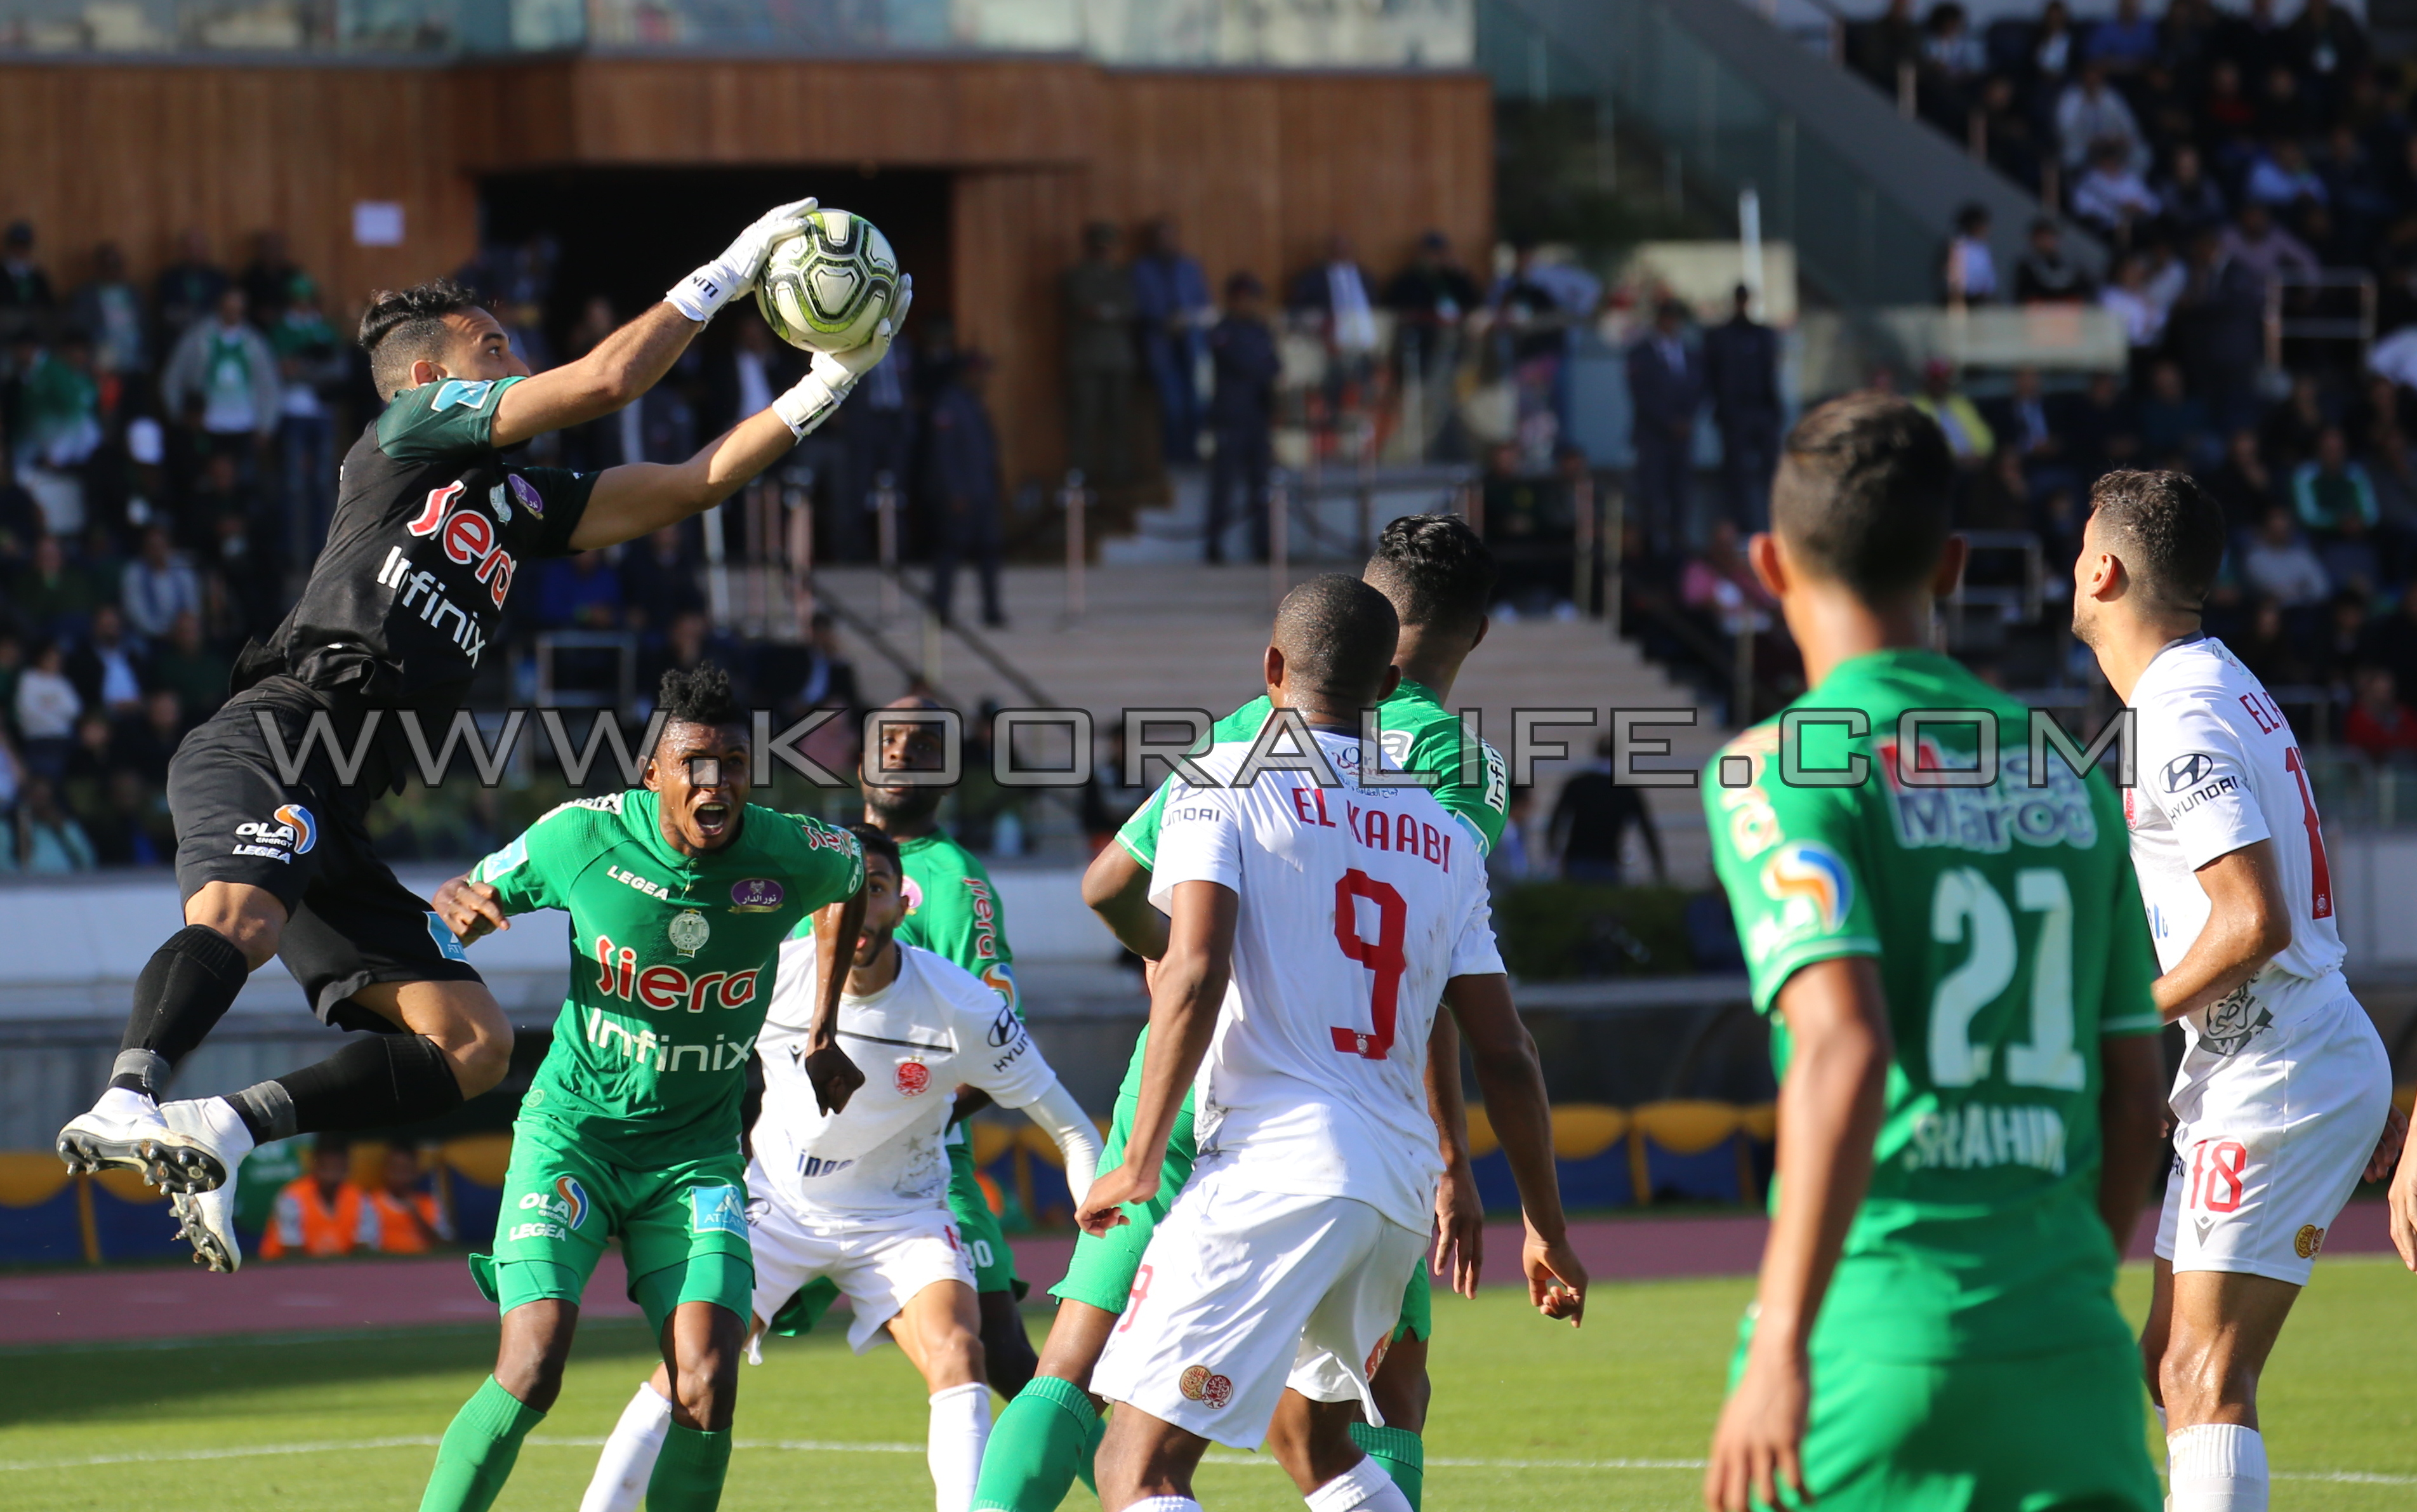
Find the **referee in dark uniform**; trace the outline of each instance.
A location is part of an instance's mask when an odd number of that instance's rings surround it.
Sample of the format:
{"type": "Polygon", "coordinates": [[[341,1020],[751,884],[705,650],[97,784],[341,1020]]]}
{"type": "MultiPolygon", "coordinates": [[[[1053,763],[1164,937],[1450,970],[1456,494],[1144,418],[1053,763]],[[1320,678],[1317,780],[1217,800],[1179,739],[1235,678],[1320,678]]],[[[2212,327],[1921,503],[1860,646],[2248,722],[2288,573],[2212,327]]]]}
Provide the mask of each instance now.
{"type": "Polygon", "coordinates": [[[493,315],[449,281],[378,296],[364,315],[359,335],[386,408],[345,455],[330,534],[297,603],[266,642],[245,647],[229,702],[179,746],[168,773],[185,921],[143,970],[109,1090],[56,1140],[71,1170],[128,1166],[169,1190],[198,1258],[223,1271],[240,1262],[231,1222],[234,1172],[256,1141],[418,1123],[495,1085],[508,1068],[511,1029],[448,929],[373,853],[364,817],[372,800],[400,784],[409,718],[439,742],[497,634],[513,584],[529,562],[625,542],[710,508],[790,451],[879,359],[912,294],[904,284],[891,320],[866,347],[814,359],[809,376],[680,465],[628,465],[590,474],[523,466],[504,453],[540,434],[590,420],[630,404],[657,383],[715,312],[753,284],[770,247],[814,206],[810,200],[775,208],[646,312],[575,362],[532,377],[493,315]],[[271,955],[282,958],[325,1023],[370,1032],[323,1061],[225,1097],[158,1106],[156,1093],[271,955]]]}

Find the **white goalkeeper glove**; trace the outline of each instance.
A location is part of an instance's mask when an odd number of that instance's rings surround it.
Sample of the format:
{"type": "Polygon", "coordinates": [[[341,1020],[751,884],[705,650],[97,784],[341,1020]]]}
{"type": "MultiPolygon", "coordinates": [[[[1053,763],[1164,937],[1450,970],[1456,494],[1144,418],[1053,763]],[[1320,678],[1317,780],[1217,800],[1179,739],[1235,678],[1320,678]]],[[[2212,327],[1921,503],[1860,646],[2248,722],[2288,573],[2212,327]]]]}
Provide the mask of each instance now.
{"type": "Polygon", "coordinates": [[[872,338],[858,346],[839,353],[815,353],[806,376],[774,401],[772,408],[798,438],[823,423],[844,399],[860,377],[880,364],[888,354],[898,328],[902,326],[912,302],[912,275],[902,277],[889,314],[879,323],[872,338]]]}
{"type": "Polygon", "coordinates": [[[700,323],[708,322],[726,303],[750,290],[759,276],[772,244],[784,235],[801,228],[805,217],[818,208],[818,201],[811,197],[777,206],[748,226],[720,256],[703,265],[668,291],[664,298],[685,316],[700,323]]]}

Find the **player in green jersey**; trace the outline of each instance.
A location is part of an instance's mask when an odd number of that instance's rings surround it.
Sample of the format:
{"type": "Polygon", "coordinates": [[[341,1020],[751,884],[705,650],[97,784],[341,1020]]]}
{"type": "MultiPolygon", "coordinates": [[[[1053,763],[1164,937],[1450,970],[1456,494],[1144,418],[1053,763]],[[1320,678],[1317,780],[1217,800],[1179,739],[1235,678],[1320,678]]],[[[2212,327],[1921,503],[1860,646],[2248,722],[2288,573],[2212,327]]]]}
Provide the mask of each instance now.
{"type": "Polygon", "coordinates": [[[568,910],[575,965],[549,1050],[517,1118],[493,1256],[470,1260],[479,1289],[503,1309],[497,1366],[445,1432],[421,1512],[483,1512],[497,1496],[523,1440],[557,1397],[585,1287],[610,1237],[619,1237],[632,1298],[646,1313],[675,1382],[674,1419],[647,1493],[656,1511],[705,1512],[718,1504],[727,1467],[736,1376],[753,1281],[739,1124],[747,1062],[771,998],[780,945],[798,921],[836,902],[818,923],[813,1031],[807,1066],[820,1102],[841,1107],[863,1079],[832,1036],[844,973],[828,969],[862,927],[864,866],[857,839],[828,825],[748,803],[750,741],[725,674],[709,666],[664,675],[660,704],[667,714],[642,788],[561,806],[435,895],[435,910],[465,944],[535,909],[568,910]]]}
{"type": "MultiPolygon", "coordinates": [[[[1499,753],[1482,741],[1468,743],[1459,719],[1445,706],[1463,662],[1484,637],[1496,568],[1482,541],[1456,516],[1418,514],[1386,526],[1362,578],[1391,600],[1401,624],[1394,660],[1402,674],[1398,689],[1379,706],[1380,744],[1405,771],[1435,774],[1434,795],[1484,850],[1500,836],[1508,810],[1508,775],[1499,753]]],[[[1123,1307],[1152,1230],[1189,1176],[1193,1151],[1189,1098],[1178,1109],[1157,1197],[1104,1235],[1080,1236],[1067,1276],[1051,1291],[1061,1303],[1032,1381],[1001,1413],[986,1451],[977,1512],[1044,1512],[1056,1506],[1078,1475],[1087,1482],[1102,1427],[1089,1376],[1123,1307]]],[[[1422,1479],[1422,1430],[1431,1389],[1425,1367],[1431,1323],[1430,1282],[1423,1266],[1413,1275],[1394,1340],[1371,1385],[1386,1426],[1356,1425],[1353,1436],[1418,1506],[1422,1479]]],[[[1429,1091],[1438,1113],[1447,1168],[1438,1195],[1438,1263],[1454,1254],[1454,1289],[1474,1291],[1483,1215],[1469,1168],[1457,1036],[1449,1015],[1437,1015],[1429,1044],[1429,1091]]],[[[1085,897],[1124,945],[1149,961],[1163,953],[1167,923],[1147,899],[1165,788],[1163,784],[1094,862],[1085,879],[1085,897]]],[[[1102,1170],[1120,1161],[1136,1109],[1147,1032],[1137,1039],[1102,1158],[1102,1170]]],[[[1213,741],[1250,740],[1268,720],[1271,704],[1262,695],[1215,724],[1213,741]]]]}
{"type": "Polygon", "coordinates": [[[1737,919],[1756,1008],[1771,1016],[1781,1119],[1770,1237],[1706,1472],[1705,1504],[1718,1512],[1776,1505],[1908,1512],[2154,1512],[2159,1505],[2129,1331],[2111,1296],[2119,1241],[2128,1239],[2158,1159],[2163,1066],[2151,985],[2157,970],[2130,864],[2123,805],[2109,783],[2029,743],[2027,710],[1927,647],[1934,597],[1953,588],[1965,551],[1947,532],[1953,464],[1938,427],[1902,400],[1863,393],[1817,408],[1790,434],[1773,492],[1773,535],[1755,537],[1751,557],[1801,649],[1811,690],[1787,711],[1731,741],[1703,779],[1715,865],[1737,919]]]}

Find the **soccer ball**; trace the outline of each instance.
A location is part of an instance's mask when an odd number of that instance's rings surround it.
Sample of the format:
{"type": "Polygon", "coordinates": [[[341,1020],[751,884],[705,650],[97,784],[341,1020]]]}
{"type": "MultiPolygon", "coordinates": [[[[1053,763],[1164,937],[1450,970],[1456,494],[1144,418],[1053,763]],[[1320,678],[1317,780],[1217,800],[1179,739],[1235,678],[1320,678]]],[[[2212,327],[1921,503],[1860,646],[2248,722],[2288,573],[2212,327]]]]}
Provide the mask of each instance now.
{"type": "Polygon", "coordinates": [[[900,278],[897,258],[884,235],[866,219],[847,211],[823,208],[806,217],[802,230],[773,244],[755,291],[760,311],[773,333],[791,345],[813,352],[843,352],[869,342],[891,307],[900,278]]]}

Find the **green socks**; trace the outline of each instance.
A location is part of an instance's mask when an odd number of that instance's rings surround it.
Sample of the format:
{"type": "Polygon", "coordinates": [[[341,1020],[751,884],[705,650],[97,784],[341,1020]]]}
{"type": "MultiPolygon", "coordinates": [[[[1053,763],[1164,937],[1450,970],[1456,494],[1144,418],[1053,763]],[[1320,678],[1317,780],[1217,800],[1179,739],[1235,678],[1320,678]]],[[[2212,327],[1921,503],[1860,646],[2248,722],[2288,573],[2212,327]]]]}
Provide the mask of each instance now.
{"type": "Polygon", "coordinates": [[[491,1374],[464,1404],[442,1437],[435,1464],[420,1503],[421,1512],[487,1512],[508,1478],[524,1438],[545,1416],[513,1397],[491,1374]]]}
{"type": "Polygon", "coordinates": [[[1348,1428],[1352,1440],[1384,1471],[1405,1496],[1414,1512],[1421,1507],[1423,1474],[1423,1444],[1421,1435],[1403,1429],[1355,1423],[1348,1428]]]}
{"type": "Polygon", "coordinates": [[[1070,1382],[1049,1376],[1035,1376],[998,1415],[985,1449],[973,1506],[976,1512],[1055,1512],[1077,1476],[1093,1489],[1092,1458],[1103,1430],[1102,1421],[1087,1392],[1070,1382]]]}
{"type": "Polygon", "coordinates": [[[686,1428],[676,1422],[671,1424],[647,1486],[645,1504],[647,1512],[711,1512],[718,1506],[724,1484],[732,1449],[732,1433],[686,1428]]]}

